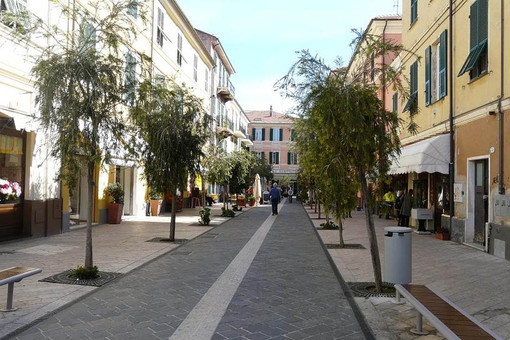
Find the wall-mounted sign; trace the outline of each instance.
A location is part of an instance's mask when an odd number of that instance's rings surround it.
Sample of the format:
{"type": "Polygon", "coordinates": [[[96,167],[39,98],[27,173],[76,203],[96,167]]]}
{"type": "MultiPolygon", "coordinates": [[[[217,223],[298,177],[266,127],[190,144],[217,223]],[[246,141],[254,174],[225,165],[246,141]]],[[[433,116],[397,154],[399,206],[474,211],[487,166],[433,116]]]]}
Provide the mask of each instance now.
{"type": "Polygon", "coordinates": [[[464,193],[463,184],[454,184],[454,202],[463,203],[464,203],[464,193]]]}

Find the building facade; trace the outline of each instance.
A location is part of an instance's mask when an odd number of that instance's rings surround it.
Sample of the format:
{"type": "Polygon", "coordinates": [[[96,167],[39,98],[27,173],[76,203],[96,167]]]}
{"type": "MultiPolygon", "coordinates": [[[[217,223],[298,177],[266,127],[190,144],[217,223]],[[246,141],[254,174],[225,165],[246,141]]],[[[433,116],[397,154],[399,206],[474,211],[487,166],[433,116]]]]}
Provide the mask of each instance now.
{"type": "Polygon", "coordinates": [[[275,181],[279,181],[285,176],[290,178],[292,186],[296,187],[297,176],[299,169],[297,153],[293,148],[294,131],[293,128],[293,119],[286,115],[272,111],[272,106],[269,111],[247,111],[249,122],[248,128],[253,145],[250,147],[250,151],[255,153],[259,157],[264,159],[271,165],[275,181]]]}
{"type": "Polygon", "coordinates": [[[410,80],[411,94],[408,100],[397,99],[397,109],[402,118],[408,120],[410,114],[418,125],[418,133],[414,135],[403,129],[400,136],[403,146],[401,158],[392,169],[394,174],[407,174],[407,184],[409,188],[415,188],[418,204],[431,212],[434,228],[444,227],[449,229],[453,239],[510,260],[510,225],[509,200],[510,142],[505,137],[509,135],[510,77],[506,69],[510,43],[510,30],[507,19],[510,14],[510,7],[504,1],[486,0],[463,1],[450,8],[450,2],[445,0],[430,2],[403,0],[402,43],[409,52],[399,55],[399,66],[410,80]]]}

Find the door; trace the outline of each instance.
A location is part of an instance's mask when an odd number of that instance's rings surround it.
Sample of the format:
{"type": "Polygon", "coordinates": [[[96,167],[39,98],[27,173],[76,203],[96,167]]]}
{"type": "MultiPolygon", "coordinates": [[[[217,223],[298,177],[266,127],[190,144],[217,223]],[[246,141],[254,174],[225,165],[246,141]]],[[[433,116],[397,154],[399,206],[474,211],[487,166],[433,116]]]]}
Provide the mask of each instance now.
{"type": "Polygon", "coordinates": [[[486,160],[479,160],[475,161],[475,199],[474,218],[475,222],[474,231],[474,242],[480,244],[485,245],[485,224],[488,220],[488,161],[486,160]]]}

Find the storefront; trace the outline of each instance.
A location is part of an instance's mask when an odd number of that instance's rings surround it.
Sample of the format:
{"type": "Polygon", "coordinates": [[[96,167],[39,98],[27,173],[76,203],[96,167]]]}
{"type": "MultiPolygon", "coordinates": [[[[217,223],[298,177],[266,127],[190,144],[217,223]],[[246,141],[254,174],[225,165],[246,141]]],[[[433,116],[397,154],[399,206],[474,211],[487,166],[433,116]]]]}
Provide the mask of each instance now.
{"type": "MultiPolygon", "coordinates": [[[[393,175],[393,185],[395,191],[399,190],[405,192],[409,189],[413,189],[413,209],[421,209],[429,218],[426,222],[428,226],[427,230],[433,231],[441,227],[441,216],[448,213],[449,201],[449,173],[450,145],[449,134],[437,135],[415,143],[404,146],[398,159],[394,161],[390,169],[390,174],[393,175]]],[[[410,223],[414,226],[418,226],[418,222],[415,220],[410,223]]]]}
{"type": "Polygon", "coordinates": [[[26,132],[17,131],[15,127],[14,122],[11,118],[0,116],[0,240],[7,239],[19,236],[23,233],[23,214],[24,192],[25,164],[26,136],[26,132]]]}

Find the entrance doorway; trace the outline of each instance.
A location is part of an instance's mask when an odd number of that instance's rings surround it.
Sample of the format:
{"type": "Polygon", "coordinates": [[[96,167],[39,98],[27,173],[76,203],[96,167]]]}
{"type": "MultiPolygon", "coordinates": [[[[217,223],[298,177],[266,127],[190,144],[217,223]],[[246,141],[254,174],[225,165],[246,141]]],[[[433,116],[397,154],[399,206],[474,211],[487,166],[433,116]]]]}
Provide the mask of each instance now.
{"type": "Polygon", "coordinates": [[[474,236],[473,241],[478,244],[485,245],[485,225],[488,220],[488,159],[483,159],[481,160],[476,160],[475,163],[474,190],[475,188],[474,207],[474,236]]]}
{"type": "Polygon", "coordinates": [[[115,181],[121,185],[124,191],[124,208],[123,215],[133,215],[133,195],[134,173],[134,168],[130,167],[126,167],[116,166],[115,171],[115,181]]]}
{"type": "Polygon", "coordinates": [[[86,222],[87,216],[88,200],[87,183],[87,179],[86,170],[80,170],[80,175],[75,186],[71,189],[69,193],[70,205],[70,217],[72,225],[77,225],[86,222]]]}

